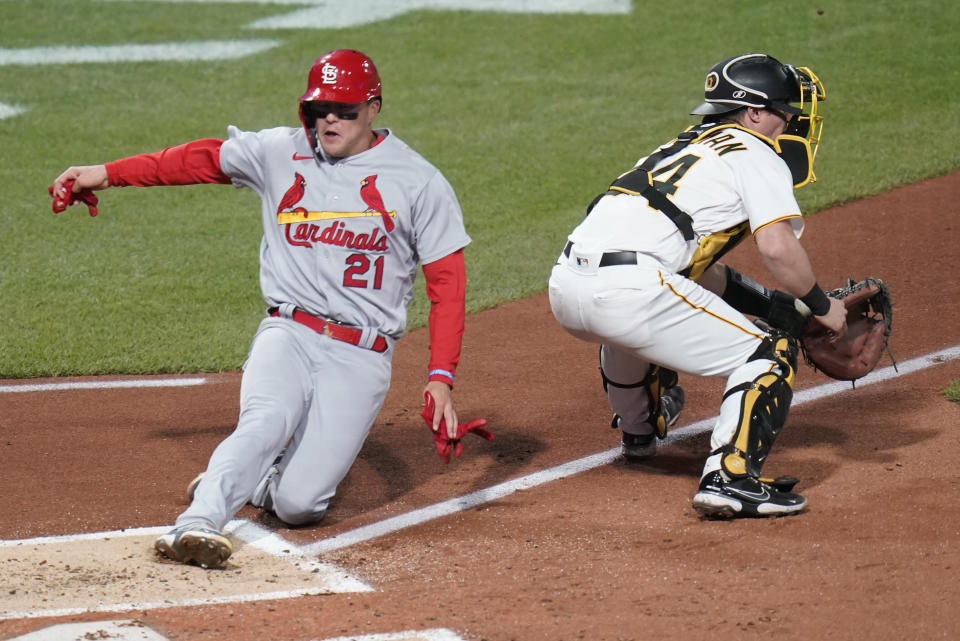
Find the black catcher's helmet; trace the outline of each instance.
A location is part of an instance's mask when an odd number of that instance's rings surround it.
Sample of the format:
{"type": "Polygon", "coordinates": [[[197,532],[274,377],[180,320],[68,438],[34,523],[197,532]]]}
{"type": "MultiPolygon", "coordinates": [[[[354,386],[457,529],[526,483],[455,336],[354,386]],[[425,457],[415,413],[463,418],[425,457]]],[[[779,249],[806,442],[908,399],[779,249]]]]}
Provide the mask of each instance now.
{"type": "Polygon", "coordinates": [[[769,108],[796,115],[803,113],[803,104],[818,99],[823,100],[822,86],[802,68],[798,69],[791,65],[785,64],[765,54],[753,53],[733,57],[714,64],[705,77],[705,102],[692,111],[692,115],[718,115],[744,107],[769,108]],[[792,106],[792,101],[801,103],[800,107],[792,106]]]}
{"type": "Polygon", "coordinates": [[[710,117],[728,113],[744,107],[768,108],[793,115],[787,130],[774,141],[769,141],[791,170],[795,188],[816,181],[813,166],[822,134],[823,118],[818,112],[818,104],[826,99],[823,83],[811,69],[782,63],[766,54],[752,53],[729,58],[714,65],[706,75],[705,86],[705,101],[690,113],[705,116],[706,122],[710,117]]]}

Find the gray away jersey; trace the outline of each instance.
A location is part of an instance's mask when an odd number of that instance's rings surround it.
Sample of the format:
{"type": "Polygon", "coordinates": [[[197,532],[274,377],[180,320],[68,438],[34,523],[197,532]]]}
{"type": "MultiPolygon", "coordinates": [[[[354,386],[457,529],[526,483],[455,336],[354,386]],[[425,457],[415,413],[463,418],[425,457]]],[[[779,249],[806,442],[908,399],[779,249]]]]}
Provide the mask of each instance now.
{"type": "Polygon", "coordinates": [[[461,249],[470,242],[455,193],[440,171],[388,130],[377,130],[384,139],[371,149],[333,163],[316,160],[302,128],[281,127],[248,133],[231,126],[220,152],[221,169],[237,187],[251,187],[261,198],[263,235],[260,251],[260,279],[263,296],[269,307],[289,302],[309,313],[359,327],[371,328],[396,338],[403,334],[417,263],[429,263],[461,249]]]}

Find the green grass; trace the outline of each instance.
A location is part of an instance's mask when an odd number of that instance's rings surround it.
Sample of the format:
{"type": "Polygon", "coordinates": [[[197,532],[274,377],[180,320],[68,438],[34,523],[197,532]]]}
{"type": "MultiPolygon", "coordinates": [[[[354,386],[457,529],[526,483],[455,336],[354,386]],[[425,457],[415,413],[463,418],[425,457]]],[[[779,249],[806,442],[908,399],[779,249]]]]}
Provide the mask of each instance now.
{"type": "MultiPolygon", "coordinates": [[[[524,15],[487,12],[412,12],[384,22],[349,29],[259,31],[245,27],[254,19],[297,8],[282,5],[0,0],[0,46],[8,48],[221,39],[278,39],[283,45],[263,53],[232,61],[0,66],[0,102],[28,106],[29,112],[0,121],[0,251],[0,377],[231,370],[240,366],[263,307],[257,280],[258,204],[252,193],[223,186],[111,190],[101,193],[101,215],[92,220],[79,209],[53,217],[46,187],[70,164],[97,163],[202,137],[224,137],[227,123],[248,129],[297,123],[296,106],[311,60],[332,47],[358,47],[375,58],[384,80],[385,104],[379,125],[388,126],[443,170],[458,192],[473,242],[467,253],[470,312],[541,292],[564,239],[592,197],[635,160],[694,122],[686,113],[702,99],[702,76],[713,61],[755,49],[815,69],[827,86],[825,135],[816,167],[820,182],[797,193],[807,213],[960,168],[959,48],[953,43],[960,24],[960,6],[950,2],[824,1],[815,6],[770,4],[637,3],[631,16],[524,15]]],[[[425,324],[426,306],[420,280],[408,326],[425,324]]]]}
{"type": "Polygon", "coordinates": [[[944,390],[944,396],[949,400],[960,404],[960,380],[955,381],[944,390]]]}

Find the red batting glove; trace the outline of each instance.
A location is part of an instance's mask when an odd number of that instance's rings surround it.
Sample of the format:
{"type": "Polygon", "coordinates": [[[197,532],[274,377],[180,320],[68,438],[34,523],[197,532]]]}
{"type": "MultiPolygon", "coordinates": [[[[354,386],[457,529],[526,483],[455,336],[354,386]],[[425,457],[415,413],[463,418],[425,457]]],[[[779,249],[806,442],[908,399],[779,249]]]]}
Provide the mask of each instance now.
{"type": "Polygon", "coordinates": [[[456,437],[450,438],[447,433],[445,418],[441,418],[440,425],[438,431],[433,431],[433,419],[435,412],[435,401],[429,392],[424,393],[425,407],[421,414],[432,433],[438,455],[444,459],[445,463],[449,463],[451,455],[458,457],[462,454],[462,437],[471,432],[489,441],[494,441],[494,435],[483,427],[487,424],[487,419],[475,419],[466,424],[458,423],[456,437]]]}
{"type": "Polygon", "coordinates": [[[75,204],[78,202],[82,202],[87,205],[91,217],[97,216],[98,212],[98,198],[91,190],[83,190],[79,192],[73,192],[73,180],[64,181],[64,187],[68,193],[67,201],[54,195],[53,186],[48,187],[48,190],[53,199],[52,209],[53,213],[60,213],[66,210],[67,207],[75,204]]]}

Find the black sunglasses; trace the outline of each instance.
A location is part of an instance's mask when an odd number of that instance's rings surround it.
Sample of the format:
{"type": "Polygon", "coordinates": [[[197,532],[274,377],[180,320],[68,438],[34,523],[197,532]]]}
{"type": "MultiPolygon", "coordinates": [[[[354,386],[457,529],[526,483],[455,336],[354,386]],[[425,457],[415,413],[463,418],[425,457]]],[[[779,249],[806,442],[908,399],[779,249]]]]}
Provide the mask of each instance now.
{"type": "Polygon", "coordinates": [[[319,104],[311,102],[303,102],[303,115],[311,122],[321,119],[326,119],[329,114],[334,114],[338,120],[356,120],[359,116],[359,111],[342,111],[338,109],[323,108],[319,104]]]}

